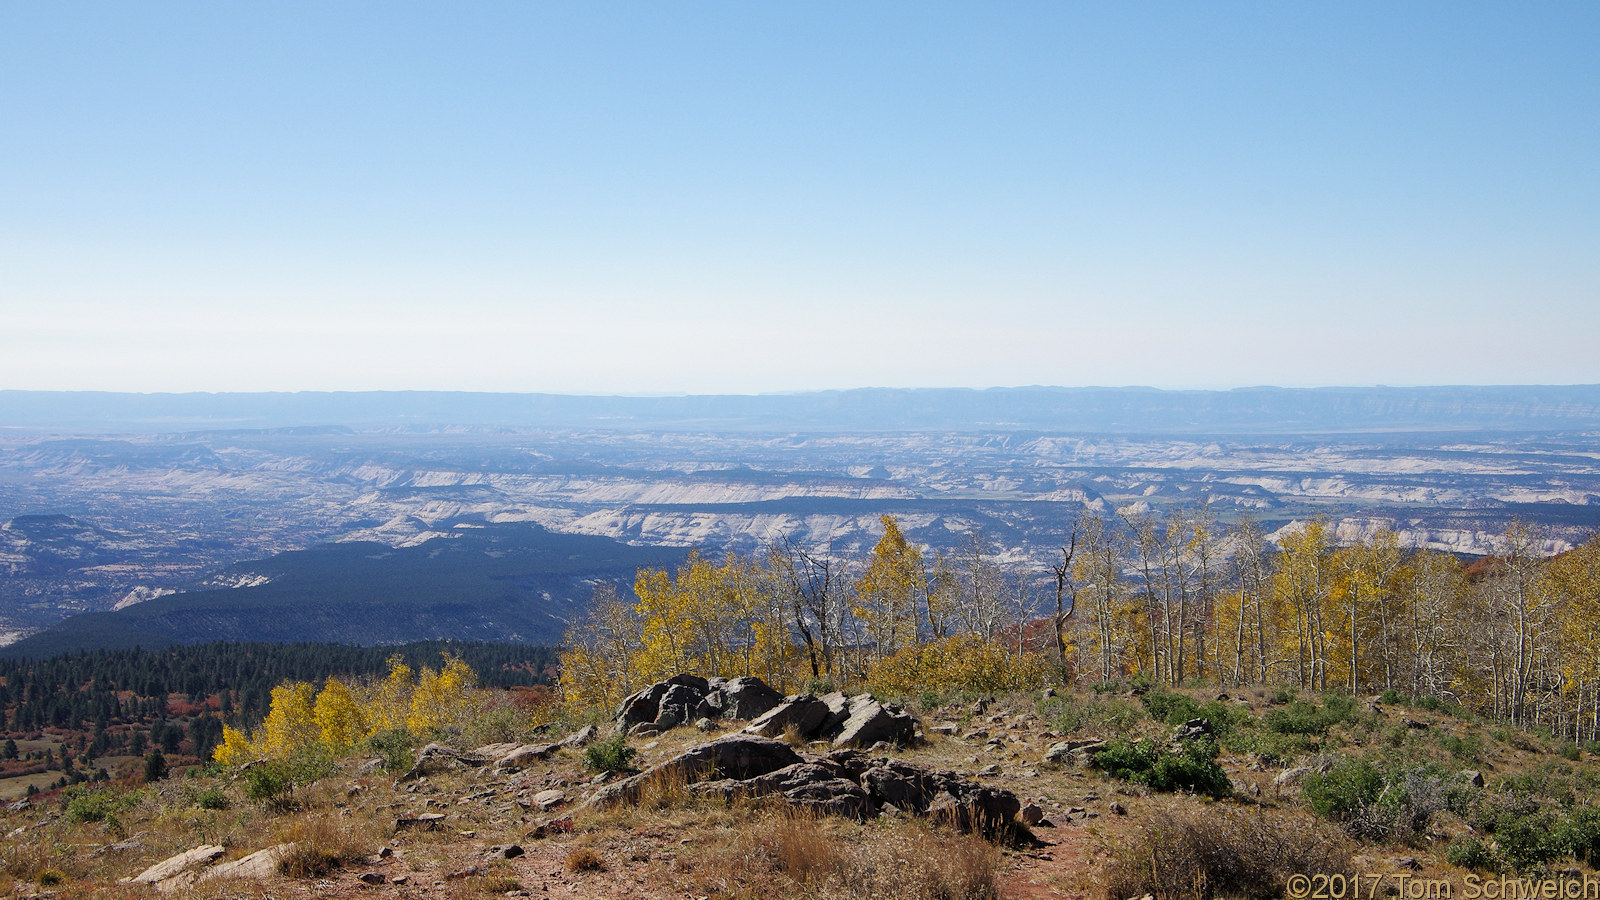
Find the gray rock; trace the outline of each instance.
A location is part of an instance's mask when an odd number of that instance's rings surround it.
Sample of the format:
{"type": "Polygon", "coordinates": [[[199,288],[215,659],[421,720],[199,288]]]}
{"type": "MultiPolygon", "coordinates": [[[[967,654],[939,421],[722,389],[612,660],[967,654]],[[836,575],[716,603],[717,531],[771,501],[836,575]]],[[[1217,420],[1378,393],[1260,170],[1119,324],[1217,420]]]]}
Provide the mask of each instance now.
{"type": "Polygon", "coordinates": [[[659,705],[658,714],[654,722],[659,729],[664,731],[692,721],[698,708],[705,696],[704,690],[685,684],[672,684],[662,696],[659,705]]]}
{"type": "Polygon", "coordinates": [[[254,852],[236,860],[219,864],[201,874],[198,880],[202,882],[222,878],[233,878],[258,880],[272,877],[278,874],[281,863],[295,847],[295,843],[285,843],[254,852]]]}
{"type": "Polygon", "coordinates": [[[516,745],[496,759],[494,766],[496,770],[507,773],[519,771],[547,758],[558,749],[558,745],[553,743],[516,745]]]}
{"type": "Polygon", "coordinates": [[[435,830],[440,827],[441,822],[447,817],[443,814],[437,813],[425,813],[412,817],[401,817],[396,819],[394,826],[394,831],[415,830],[435,830]]]}
{"type": "Polygon", "coordinates": [[[883,705],[868,698],[863,702],[852,702],[850,713],[833,742],[835,747],[865,747],[881,742],[897,745],[909,744],[913,739],[916,721],[910,714],[883,705]]]}
{"type": "Polygon", "coordinates": [[[614,717],[618,730],[625,733],[641,723],[654,722],[659,714],[660,701],[671,685],[661,681],[624,699],[614,717]]]}
{"type": "Polygon", "coordinates": [[[882,760],[861,774],[860,781],[879,802],[909,812],[926,813],[935,796],[948,790],[960,781],[953,773],[932,771],[912,764],[891,760],[882,760]]]}
{"type": "Polygon", "coordinates": [[[714,688],[706,694],[693,713],[697,719],[719,719],[723,717],[726,698],[720,688],[714,688]]]}
{"type": "Polygon", "coordinates": [[[859,784],[844,778],[834,778],[817,781],[810,781],[783,792],[783,796],[789,804],[818,814],[839,816],[863,821],[877,812],[870,796],[859,784]]]}
{"type": "Polygon", "coordinates": [[[623,803],[635,803],[652,779],[681,778],[688,783],[729,778],[745,780],[767,774],[802,761],[801,757],[784,742],[741,733],[725,736],[700,745],[640,774],[600,789],[584,804],[584,808],[605,808],[623,803]]]}
{"type": "Polygon", "coordinates": [[[486,857],[492,859],[513,859],[524,855],[524,848],[516,844],[509,844],[505,845],[498,845],[490,847],[486,853],[486,857]]]}
{"type": "Polygon", "coordinates": [[[1213,726],[1210,720],[1206,718],[1197,718],[1188,721],[1177,727],[1174,732],[1172,738],[1173,742],[1180,742],[1194,740],[1213,735],[1213,726]]]}
{"type": "Polygon", "coordinates": [[[1298,788],[1308,776],[1314,772],[1314,768],[1307,766],[1301,766],[1282,770],[1274,779],[1273,784],[1279,788],[1298,788]]]}
{"type": "Polygon", "coordinates": [[[555,746],[559,748],[578,748],[586,746],[594,741],[598,735],[597,729],[592,725],[586,725],[560,741],[556,742],[555,746]]]}
{"type": "Polygon", "coordinates": [[[443,772],[465,768],[482,766],[488,763],[487,759],[458,751],[445,745],[433,743],[425,746],[418,753],[411,769],[401,776],[400,781],[409,781],[443,772]]]}
{"type": "Polygon", "coordinates": [[[1061,764],[1087,765],[1093,754],[1105,746],[1105,741],[1098,739],[1060,741],[1051,745],[1043,756],[1044,761],[1061,764]]]}
{"type": "Polygon", "coordinates": [[[1461,772],[1459,776],[1470,785],[1476,787],[1484,787],[1486,783],[1485,779],[1481,771],[1468,769],[1461,772]]]}
{"type": "Polygon", "coordinates": [[[127,880],[131,883],[142,884],[156,884],[166,881],[182,874],[208,865],[225,854],[226,850],[222,846],[208,844],[199,846],[166,859],[151,866],[139,874],[127,880]]]}
{"type": "Polygon", "coordinates": [[[721,697],[721,713],[724,717],[736,719],[754,719],[767,713],[784,701],[784,696],[757,677],[746,676],[729,680],[713,692],[721,697]]]}
{"type": "Polygon", "coordinates": [[[753,721],[744,729],[745,733],[774,739],[785,734],[791,727],[804,738],[809,739],[816,735],[830,715],[830,705],[812,695],[793,695],[753,721]]]}
{"type": "Polygon", "coordinates": [[[927,809],[930,820],[966,832],[980,832],[991,838],[999,837],[1017,825],[1016,818],[1021,809],[1021,803],[1013,793],[1002,789],[978,785],[971,782],[958,782],[936,797],[927,809]]]}
{"type": "Polygon", "coordinates": [[[1019,814],[1020,821],[1029,826],[1037,825],[1045,817],[1043,808],[1034,803],[1030,803],[1023,806],[1019,814]]]}

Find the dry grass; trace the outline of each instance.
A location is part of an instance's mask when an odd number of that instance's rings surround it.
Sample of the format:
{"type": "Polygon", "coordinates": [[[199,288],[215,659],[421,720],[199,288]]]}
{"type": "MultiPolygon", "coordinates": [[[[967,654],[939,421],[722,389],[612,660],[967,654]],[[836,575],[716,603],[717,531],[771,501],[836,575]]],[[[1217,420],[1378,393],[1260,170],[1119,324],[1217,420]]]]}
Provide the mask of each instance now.
{"type": "Polygon", "coordinates": [[[699,853],[692,866],[693,878],[705,893],[746,900],[771,900],[788,897],[823,897],[863,900],[888,897],[897,900],[993,900],[999,896],[998,880],[1003,860],[1001,850],[983,839],[955,834],[920,824],[866,825],[791,810],[753,811],[743,826],[699,853]]]}
{"type": "Polygon", "coordinates": [[[604,871],[606,867],[602,858],[593,848],[586,846],[580,846],[572,849],[567,855],[565,865],[567,870],[574,873],[604,871]]]}
{"type": "Polygon", "coordinates": [[[292,844],[279,863],[279,873],[292,878],[321,878],[344,863],[359,861],[371,853],[378,846],[371,833],[373,822],[329,813],[313,813],[287,824],[280,833],[279,843],[292,844]]]}
{"type": "Polygon", "coordinates": [[[1306,814],[1174,800],[1164,809],[1153,810],[1142,836],[1120,852],[1105,874],[1104,896],[1110,900],[1153,894],[1166,900],[1206,900],[1217,896],[1259,898],[1282,897],[1287,877],[1296,873],[1350,871],[1351,845],[1339,830],[1306,814]]]}

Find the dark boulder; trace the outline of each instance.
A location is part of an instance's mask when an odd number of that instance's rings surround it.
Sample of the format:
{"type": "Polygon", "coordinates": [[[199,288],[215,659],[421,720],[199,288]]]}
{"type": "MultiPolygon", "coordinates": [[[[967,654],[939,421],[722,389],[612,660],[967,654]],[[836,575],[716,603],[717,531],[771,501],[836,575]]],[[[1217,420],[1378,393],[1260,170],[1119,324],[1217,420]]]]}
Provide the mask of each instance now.
{"type": "Polygon", "coordinates": [[[811,739],[820,731],[830,712],[829,706],[813,695],[805,694],[792,696],[756,719],[744,729],[745,733],[771,738],[780,737],[792,729],[805,739],[811,739]]]}
{"type": "Polygon", "coordinates": [[[907,713],[884,705],[869,697],[856,699],[852,702],[850,712],[833,742],[836,747],[869,747],[880,742],[896,745],[904,745],[912,742],[915,735],[915,719],[907,713]]]}

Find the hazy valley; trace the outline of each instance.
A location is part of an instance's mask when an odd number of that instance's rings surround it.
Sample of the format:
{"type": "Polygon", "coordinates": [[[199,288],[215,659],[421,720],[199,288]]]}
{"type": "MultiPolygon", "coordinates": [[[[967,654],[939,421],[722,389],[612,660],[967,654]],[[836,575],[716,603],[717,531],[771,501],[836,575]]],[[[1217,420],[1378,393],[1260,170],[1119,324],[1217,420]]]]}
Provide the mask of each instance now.
{"type": "MultiPolygon", "coordinates": [[[[1571,545],[1600,528],[1600,454],[1594,402],[1457,403],[1445,410],[1387,399],[1374,416],[1350,413],[1364,425],[1405,424],[1434,415],[1432,429],[1337,431],[1338,409],[1289,415],[1284,396],[1323,403],[1320,392],[1277,392],[1267,407],[1215,411],[1236,392],[1212,395],[1187,413],[1170,408],[1188,395],[1147,392],[1142,413],[1119,391],[1121,426],[1081,409],[1078,416],[1103,430],[1017,426],[1051,422],[1044,400],[1018,392],[890,392],[853,400],[835,428],[817,427],[792,398],[776,398],[767,412],[744,397],[675,418],[648,410],[705,399],[639,400],[631,415],[613,408],[620,398],[597,398],[591,414],[550,415],[568,427],[512,423],[479,395],[463,395],[457,424],[397,409],[354,426],[319,423],[330,412],[295,394],[246,428],[198,407],[189,416],[46,415],[30,406],[40,395],[8,394],[0,450],[0,627],[13,639],[75,613],[124,607],[177,591],[259,586],[271,577],[238,564],[326,542],[370,541],[404,549],[475,526],[531,525],[647,546],[751,550],[783,534],[802,544],[858,553],[876,540],[879,515],[894,514],[914,539],[936,548],[952,548],[980,529],[1015,563],[1045,565],[1079,511],[1156,510],[1209,497],[1220,519],[1251,515],[1268,531],[1324,514],[1349,538],[1389,524],[1411,545],[1482,554],[1514,516],[1543,527],[1552,551],[1571,545]],[[1276,416],[1314,427],[1317,433],[1282,432],[1269,427],[1276,416]],[[993,416],[962,408],[987,395],[993,416]],[[865,428],[875,403],[885,427],[865,428]]],[[[582,578],[561,601],[586,600],[582,578]]],[[[241,395],[241,408],[270,395],[241,395]]]]}

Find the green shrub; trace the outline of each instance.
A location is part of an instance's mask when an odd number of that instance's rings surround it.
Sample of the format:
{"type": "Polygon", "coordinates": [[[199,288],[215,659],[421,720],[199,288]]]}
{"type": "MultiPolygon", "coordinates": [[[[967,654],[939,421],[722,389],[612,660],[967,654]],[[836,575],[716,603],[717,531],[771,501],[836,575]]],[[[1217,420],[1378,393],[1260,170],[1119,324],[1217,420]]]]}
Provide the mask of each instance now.
{"type": "Polygon", "coordinates": [[[1539,868],[1544,864],[1570,855],[1573,849],[1567,841],[1559,820],[1550,812],[1537,810],[1504,813],[1496,820],[1494,830],[1496,844],[1508,864],[1519,871],[1528,871],[1539,868]]]}
{"type": "Polygon", "coordinates": [[[1152,789],[1165,792],[1188,791],[1220,799],[1232,795],[1232,784],[1223,769],[1215,762],[1218,752],[1216,744],[1208,740],[1185,741],[1180,752],[1162,754],[1149,774],[1146,782],[1152,789]]]}
{"type": "Polygon", "coordinates": [[[1215,700],[1199,707],[1198,716],[1210,721],[1214,732],[1219,739],[1225,738],[1236,728],[1250,721],[1251,717],[1246,710],[1231,705],[1223,701],[1215,700]]]}
{"type": "Polygon", "coordinates": [[[368,750],[383,759],[385,768],[390,772],[399,772],[408,769],[412,764],[414,745],[414,738],[408,731],[401,729],[378,731],[366,739],[366,745],[368,750]]]}
{"type": "Polygon", "coordinates": [[[620,734],[610,739],[596,742],[585,748],[583,756],[585,765],[591,772],[625,771],[629,768],[636,751],[627,744],[625,735],[620,734]]]}
{"type": "Polygon", "coordinates": [[[1480,871],[1494,871],[1500,869],[1502,862],[1492,848],[1475,836],[1470,835],[1453,842],[1448,849],[1447,858],[1452,865],[1480,871]]]}
{"type": "Polygon", "coordinates": [[[1144,741],[1136,744],[1125,740],[1113,741],[1093,756],[1093,764],[1111,777],[1143,784],[1161,792],[1190,791],[1217,798],[1232,795],[1232,784],[1216,761],[1218,753],[1216,744],[1208,739],[1186,741],[1174,752],[1169,752],[1165,746],[1155,741],[1144,741]]]}
{"type": "Polygon", "coordinates": [[[1094,766],[1110,776],[1121,780],[1142,782],[1155,763],[1155,757],[1162,751],[1155,741],[1133,743],[1123,738],[1111,742],[1093,754],[1092,761],[1094,766]]]}
{"type": "Polygon", "coordinates": [[[1404,703],[1405,699],[1399,691],[1391,688],[1384,691],[1379,698],[1380,703],[1388,705],[1396,705],[1404,703]]]}
{"type": "Polygon", "coordinates": [[[202,791],[195,797],[194,804],[203,809],[214,810],[224,810],[230,806],[230,802],[225,793],[219,788],[213,786],[202,791]]]}
{"type": "Polygon", "coordinates": [[[1263,764],[1271,766],[1281,766],[1286,765],[1305,753],[1317,749],[1318,744],[1315,739],[1305,735],[1287,734],[1237,726],[1221,736],[1222,743],[1229,751],[1238,754],[1253,753],[1259,756],[1263,764]]]}
{"type": "Polygon", "coordinates": [[[1561,838],[1575,858],[1589,862],[1592,868],[1600,859],[1600,807],[1584,806],[1571,810],[1561,828],[1561,838]]]}
{"type": "Polygon", "coordinates": [[[1480,759],[1482,750],[1481,743],[1475,735],[1468,735],[1464,737],[1459,737],[1442,733],[1439,739],[1440,747],[1452,755],[1464,761],[1475,762],[1480,759]]]}
{"type": "Polygon", "coordinates": [[[1071,697],[1049,699],[1041,708],[1041,713],[1051,719],[1056,730],[1064,734],[1083,732],[1114,735],[1126,733],[1146,717],[1142,706],[1114,697],[1081,701],[1071,697]]]}
{"type": "Polygon", "coordinates": [[[1354,711],[1353,702],[1348,698],[1335,699],[1339,695],[1329,695],[1327,706],[1321,708],[1302,700],[1291,700],[1283,707],[1268,710],[1262,717],[1263,726],[1272,731],[1286,734],[1323,735],[1333,725],[1345,720],[1354,711]]]}
{"type": "Polygon", "coordinates": [[[1566,742],[1561,745],[1557,750],[1557,755],[1564,759],[1571,761],[1579,761],[1582,756],[1582,751],[1576,743],[1566,742]]]}
{"type": "Polygon", "coordinates": [[[1323,716],[1331,725],[1349,719],[1356,713],[1358,706],[1357,699],[1346,694],[1336,693],[1329,693],[1324,695],[1323,702],[1323,716]]]}
{"type": "Polygon", "coordinates": [[[284,809],[291,804],[294,784],[288,764],[275,760],[266,760],[251,767],[244,772],[244,793],[249,800],[284,809]]]}
{"type": "Polygon", "coordinates": [[[1302,793],[1309,807],[1318,815],[1338,821],[1346,820],[1365,807],[1375,803],[1384,790],[1385,782],[1381,774],[1368,761],[1356,759],[1346,759],[1325,773],[1313,773],[1306,778],[1302,788],[1302,793]]]}
{"type": "Polygon", "coordinates": [[[115,825],[117,815],[132,809],[140,799],[137,793],[117,794],[105,789],[85,790],[79,786],[67,790],[64,817],[68,823],[108,822],[115,825]]]}
{"type": "Polygon", "coordinates": [[[1194,700],[1184,695],[1160,690],[1152,690],[1140,696],[1140,700],[1153,719],[1171,725],[1177,725],[1199,716],[1200,707],[1194,700]]]}

